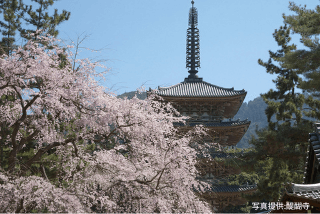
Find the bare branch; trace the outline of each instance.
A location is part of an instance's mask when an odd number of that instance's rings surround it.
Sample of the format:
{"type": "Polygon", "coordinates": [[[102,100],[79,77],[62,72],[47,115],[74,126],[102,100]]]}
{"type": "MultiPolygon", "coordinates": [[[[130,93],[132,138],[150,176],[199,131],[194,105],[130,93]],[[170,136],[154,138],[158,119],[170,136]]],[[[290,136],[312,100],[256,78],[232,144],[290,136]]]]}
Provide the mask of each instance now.
{"type": "Polygon", "coordinates": [[[157,181],[156,189],[158,189],[160,182],[160,180],[165,170],[165,169],[166,168],[162,169],[161,173],[157,181]]]}

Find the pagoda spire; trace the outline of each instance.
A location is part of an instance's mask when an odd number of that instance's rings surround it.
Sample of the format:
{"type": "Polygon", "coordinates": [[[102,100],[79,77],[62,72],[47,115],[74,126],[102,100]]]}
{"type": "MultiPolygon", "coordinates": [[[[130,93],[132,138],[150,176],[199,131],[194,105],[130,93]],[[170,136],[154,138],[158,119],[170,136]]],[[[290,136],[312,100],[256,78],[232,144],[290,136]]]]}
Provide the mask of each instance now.
{"type": "Polygon", "coordinates": [[[192,0],[191,3],[192,3],[192,7],[190,8],[189,15],[189,26],[187,30],[186,49],[186,66],[188,70],[189,74],[188,78],[185,78],[185,82],[195,82],[202,81],[202,78],[200,78],[196,75],[198,72],[198,68],[200,68],[200,50],[199,35],[199,31],[197,27],[198,21],[198,15],[197,8],[194,7],[194,1],[192,0]]]}

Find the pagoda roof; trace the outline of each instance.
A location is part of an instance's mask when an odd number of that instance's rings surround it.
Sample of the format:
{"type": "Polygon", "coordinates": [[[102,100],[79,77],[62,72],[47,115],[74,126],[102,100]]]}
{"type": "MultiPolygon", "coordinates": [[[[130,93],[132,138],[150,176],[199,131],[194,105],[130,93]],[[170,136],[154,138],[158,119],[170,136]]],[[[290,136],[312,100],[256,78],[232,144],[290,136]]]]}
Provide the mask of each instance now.
{"type": "MultiPolygon", "coordinates": [[[[320,199],[320,183],[314,184],[301,184],[287,183],[285,187],[285,191],[282,196],[278,201],[285,203],[288,201],[296,202],[307,203],[311,206],[319,207],[320,199]]],[[[284,209],[285,210],[272,210],[271,213],[276,213],[280,212],[283,213],[288,212],[292,213],[292,210],[288,210],[284,209]]]]}
{"type": "Polygon", "coordinates": [[[227,154],[229,153],[221,152],[214,152],[210,153],[210,156],[213,158],[234,158],[237,156],[231,153],[227,154]]]}
{"type": "Polygon", "coordinates": [[[317,129],[317,132],[313,133],[309,133],[309,138],[310,142],[308,148],[307,155],[306,153],[307,159],[307,160],[305,164],[304,181],[305,184],[311,183],[315,183],[314,178],[312,175],[313,170],[314,171],[316,172],[318,170],[314,169],[317,168],[320,163],[320,143],[319,139],[320,137],[317,129]]]}
{"type": "MultiPolygon", "coordinates": [[[[241,139],[250,125],[251,121],[245,120],[241,121],[239,120],[235,120],[237,121],[219,122],[205,122],[201,121],[197,122],[189,121],[188,120],[186,124],[181,123],[183,122],[177,123],[178,122],[173,123],[174,126],[182,130],[186,131],[193,128],[194,126],[198,125],[202,125],[207,128],[209,132],[214,131],[212,132],[217,132],[225,130],[234,132],[233,133],[233,134],[227,136],[227,141],[223,141],[223,138],[219,145],[223,146],[233,146],[237,144],[241,139]]],[[[216,134],[212,133],[210,133],[214,135],[216,134]]]]}
{"type": "Polygon", "coordinates": [[[244,185],[240,186],[238,185],[222,186],[213,187],[212,186],[211,191],[216,192],[241,192],[251,190],[256,188],[257,187],[256,183],[255,185],[244,185]]]}
{"type": "MultiPolygon", "coordinates": [[[[314,133],[309,133],[309,144],[307,154],[307,160],[305,164],[304,180],[304,184],[287,183],[285,186],[285,192],[279,200],[282,202],[289,201],[307,203],[311,206],[314,206],[315,208],[319,208],[320,200],[320,187],[318,169],[320,158],[320,144],[319,140],[320,138],[319,134],[320,130],[320,123],[315,123],[315,129],[316,129],[314,133]]],[[[271,211],[274,213],[281,212],[279,211],[271,211]]]]}
{"type": "Polygon", "coordinates": [[[156,93],[161,96],[187,97],[229,97],[239,95],[245,95],[246,93],[245,89],[241,90],[234,90],[234,88],[224,88],[205,82],[206,81],[188,82],[185,81],[169,87],[158,87],[158,91],[156,93]]]}
{"type": "Polygon", "coordinates": [[[213,186],[213,185],[208,188],[207,186],[201,185],[203,187],[198,186],[198,188],[195,188],[194,186],[194,190],[198,192],[204,192],[202,191],[209,192],[242,192],[256,189],[257,187],[257,185],[255,184],[253,185],[237,185],[213,186]]]}
{"type": "Polygon", "coordinates": [[[312,184],[298,184],[290,183],[292,184],[288,184],[286,188],[287,189],[287,193],[295,194],[297,196],[311,198],[320,200],[320,183],[312,184]]]}
{"type": "Polygon", "coordinates": [[[208,154],[204,154],[206,155],[200,153],[198,154],[197,155],[198,158],[208,158],[209,156],[214,159],[215,158],[222,158],[226,159],[230,158],[234,158],[239,157],[235,154],[231,153],[226,153],[222,151],[217,151],[213,152],[208,152],[208,154]]]}
{"type": "MultiPolygon", "coordinates": [[[[234,121],[220,122],[187,122],[187,126],[191,126],[192,127],[198,125],[203,125],[207,127],[223,127],[234,126],[238,126],[246,124],[250,124],[250,120],[249,122],[247,119],[242,121],[238,120],[234,121]]],[[[175,126],[186,126],[182,123],[174,123],[175,126]]]]}
{"type": "MultiPolygon", "coordinates": [[[[313,150],[316,155],[316,160],[319,164],[320,162],[320,141],[314,141],[310,143],[312,144],[311,145],[313,150]]],[[[316,138],[318,140],[316,136],[311,136],[311,138],[316,138]]]]}

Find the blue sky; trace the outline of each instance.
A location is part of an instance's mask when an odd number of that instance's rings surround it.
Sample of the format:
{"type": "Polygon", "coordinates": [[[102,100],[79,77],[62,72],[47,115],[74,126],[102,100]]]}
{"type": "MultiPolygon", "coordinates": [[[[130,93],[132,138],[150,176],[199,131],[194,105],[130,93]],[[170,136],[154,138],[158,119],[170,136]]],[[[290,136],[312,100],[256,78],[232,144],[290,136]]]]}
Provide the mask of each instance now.
{"type": "MultiPolygon", "coordinates": [[[[60,11],[64,9],[71,12],[71,18],[59,26],[59,37],[67,42],[71,40],[76,41],[78,37],[89,36],[82,42],[82,47],[94,49],[103,49],[99,54],[84,50],[79,56],[107,60],[106,65],[112,70],[106,76],[106,80],[102,84],[118,94],[135,90],[144,84],[147,89],[174,85],[183,81],[188,74],[185,67],[186,53],[186,31],[188,27],[188,16],[191,0],[79,0],[62,0],[55,3],[54,7],[60,11]]],[[[289,15],[294,13],[288,9],[289,1],[285,0],[195,0],[195,6],[198,10],[198,28],[200,32],[200,57],[201,67],[197,75],[205,81],[218,86],[240,90],[244,89],[248,92],[245,103],[275,87],[272,81],[276,76],[267,74],[264,67],[260,66],[257,62],[260,57],[264,62],[269,59],[268,50],[276,51],[278,47],[272,35],[275,29],[279,28],[283,23],[282,13],[289,15]]],[[[319,2],[318,0],[295,0],[295,4],[302,5],[307,4],[307,8],[314,9],[319,2]]],[[[298,36],[294,41],[299,44],[298,36]]]]}

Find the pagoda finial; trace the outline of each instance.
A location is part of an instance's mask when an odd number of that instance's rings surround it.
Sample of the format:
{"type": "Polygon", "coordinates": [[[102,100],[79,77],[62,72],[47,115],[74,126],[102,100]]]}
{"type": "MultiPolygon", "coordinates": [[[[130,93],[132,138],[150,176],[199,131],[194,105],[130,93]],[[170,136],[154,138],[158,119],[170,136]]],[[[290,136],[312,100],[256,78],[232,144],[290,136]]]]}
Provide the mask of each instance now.
{"type": "Polygon", "coordinates": [[[200,78],[196,75],[200,66],[200,52],[199,35],[199,31],[197,27],[198,21],[198,15],[197,8],[194,7],[194,1],[192,0],[191,3],[192,3],[192,7],[190,8],[189,15],[189,28],[187,29],[186,60],[186,67],[187,67],[190,74],[185,80],[186,81],[193,81],[191,82],[198,81],[202,81],[202,78],[200,78]]]}

